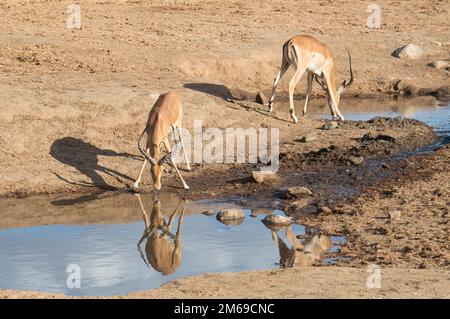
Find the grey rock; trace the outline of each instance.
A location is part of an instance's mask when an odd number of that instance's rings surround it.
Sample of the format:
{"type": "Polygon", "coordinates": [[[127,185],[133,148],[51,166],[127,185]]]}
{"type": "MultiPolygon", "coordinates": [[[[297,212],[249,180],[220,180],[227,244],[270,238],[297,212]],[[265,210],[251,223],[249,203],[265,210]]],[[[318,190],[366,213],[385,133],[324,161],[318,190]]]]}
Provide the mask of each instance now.
{"type": "Polygon", "coordinates": [[[310,132],[308,133],[302,137],[301,137],[300,141],[303,142],[310,142],[315,140],[319,137],[318,136],[317,132],[310,132]]]}
{"type": "Polygon", "coordinates": [[[339,125],[338,124],[336,121],[331,121],[326,123],[320,128],[323,130],[329,130],[338,128],[339,125]]]}
{"type": "Polygon", "coordinates": [[[278,177],[273,171],[252,171],[252,175],[253,179],[256,183],[263,183],[269,181],[273,181],[279,178],[278,177]]]}
{"type": "Polygon", "coordinates": [[[349,156],[348,159],[349,160],[351,164],[356,165],[361,165],[364,161],[364,157],[362,156],[349,156]]]}
{"type": "Polygon", "coordinates": [[[414,44],[408,44],[396,49],[391,55],[398,58],[402,58],[415,59],[419,58],[423,53],[422,49],[418,46],[414,44]]]}
{"type": "Polygon", "coordinates": [[[245,215],[242,209],[236,208],[230,208],[232,209],[228,209],[220,211],[216,216],[216,218],[220,221],[233,220],[244,219],[245,215]]]}
{"type": "Polygon", "coordinates": [[[264,224],[276,226],[287,226],[291,224],[292,223],[292,219],[291,217],[273,214],[269,215],[267,215],[262,221],[264,224]]]}
{"type": "Polygon", "coordinates": [[[310,196],[312,196],[312,191],[305,187],[292,187],[288,188],[282,189],[280,191],[281,198],[285,199],[302,198],[310,196]]]}

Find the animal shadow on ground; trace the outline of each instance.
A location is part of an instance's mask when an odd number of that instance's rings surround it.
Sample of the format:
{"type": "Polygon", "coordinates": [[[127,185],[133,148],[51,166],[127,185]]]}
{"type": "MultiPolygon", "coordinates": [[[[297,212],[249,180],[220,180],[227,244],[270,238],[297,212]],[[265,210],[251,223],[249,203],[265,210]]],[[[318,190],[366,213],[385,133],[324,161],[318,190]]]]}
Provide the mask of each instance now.
{"type": "MultiPolygon", "coordinates": [[[[241,108],[255,111],[263,115],[268,116],[280,121],[289,122],[288,120],[281,118],[277,116],[272,113],[268,113],[266,108],[256,103],[250,102],[243,97],[237,97],[233,95],[229,89],[225,86],[221,84],[205,83],[188,83],[183,85],[184,88],[186,88],[221,98],[236,105],[241,108]]],[[[238,109],[239,108],[231,107],[234,109],[238,109]]]]}
{"type": "Polygon", "coordinates": [[[205,83],[188,83],[183,85],[183,87],[196,91],[209,94],[210,95],[222,98],[226,100],[232,100],[236,99],[227,87],[221,84],[205,83]]]}
{"type": "Polygon", "coordinates": [[[123,183],[125,179],[132,181],[132,178],[120,172],[100,165],[98,156],[123,157],[127,158],[142,159],[139,157],[125,152],[119,153],[112,150],[105,150],[97,147],[80,139],[72,137],[65,137],[54,141],[50,148],[49,154],[58,161],[62,163],[73,167],[90,179],[90,182],[82,182],[70,181],[56,173],[54,173],[58,178],[68,183],[75,185],[87,187],[96,187],[106,191],[118,189],[117,188],[107,184],[103,177],[99,174],[100,172],[114,177],[123,183]]]}

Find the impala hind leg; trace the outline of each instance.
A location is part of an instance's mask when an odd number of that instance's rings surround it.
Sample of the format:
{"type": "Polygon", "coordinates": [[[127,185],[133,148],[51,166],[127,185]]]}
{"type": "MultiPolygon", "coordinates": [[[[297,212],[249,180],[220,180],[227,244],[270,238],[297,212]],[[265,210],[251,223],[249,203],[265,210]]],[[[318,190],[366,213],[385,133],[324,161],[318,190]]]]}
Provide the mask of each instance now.
{"type": "Polygon", "coordinates": [[[307,89],[305,101],[303,112],[303,115],[306,115],[308,101],[312,91],[312,87],[313,79],[314,74],[310,72],[308,72],[307,76],[307,89]]]}
{"type": "MultiPolygon", "coordinates": [[[[186,169],[189,171],[191,171],[191,169],[189,161],[186,153],[185,148],[181,134],[181,124],[177,127],[179,138],[179,142],[181,143],[182,151],[183,149],[183,154],[186,165],[186,169]]],[[[175,132],[174,134],[174,139],[176,142],[175,132]]]]}
{"type": "Polygon", "coordinates": [[[271,96],[271,97],[269,101],[269,112],[272,112],[273,108],[273,103],[275,96],[276,89],[278,85],[285,73],[288,69],[290,64],[286,61],[283,61],[279,71],[275,79],[274,80],[271,96]]]}
{"type": "MultiPolygon", "coordinates": [[[[147,160],[144,156],[144,161],[142,166],[138,177],[134,183],[133,186],[134,189],[138,189],[142,176],[145,166],[147,162],[147,160]]],[[[146,151],[148,155],[149,152],[149,149],[147,147],[146,151]]]]}
{"type": "MultiPolygon", "coordinates": [[[[184,180],[180,172],[177,167],[175,162],[173,158],[171,156],[170,160],[172,165],[175,169],[178,175],[182,182],[183,186],[184,189],[188,190],[189,188],[189,187],[184,180]]],[[[171,152],[171,147],[169,142],[167,138],[163,142],[166,148],[169,153],[171,152]]]]}
{"type": "Polygon", "coordinates": [[[298,65],[297,68],[296,73],[295,71],[294,75],[289,83],[289,111],[290,115],[294,122],[294,123],[298,123],[298,120],[295,114],[294,104],[293,95],[295,87],[298,82],[301,78],[303,74],[306,70],[305,66],[298,65]]]}

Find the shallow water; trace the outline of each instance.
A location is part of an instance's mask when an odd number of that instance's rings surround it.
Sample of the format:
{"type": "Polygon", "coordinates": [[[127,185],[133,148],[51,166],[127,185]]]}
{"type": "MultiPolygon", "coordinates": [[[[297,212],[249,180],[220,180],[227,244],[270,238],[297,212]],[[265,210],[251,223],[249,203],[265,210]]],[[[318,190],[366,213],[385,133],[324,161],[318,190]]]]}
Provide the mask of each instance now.
{"type": "MultiPolygon", "coordinates": [[[[340,109],[344,115],[346,120],[361,120],[365,121],[377,116],[386,117],[394,117],[399,116],[407,118],[419,120],[431,126],[436,132],[439,137],[446,137],[450,136],[450,101],[443,101],[437,100],[431,97],[416,97],[414,98],[404,98],[396,100],[395,99],[389,100],[384,99],[364,100],[364,102],[353,99],[347,100],[343,100],[340,109]]],[[[322,105],[319,107],[313,107],[310,111],[313,118],[318,118],[331,119],[329,108],[322,105]]]]}
{"type": "MultiPolygon", "coordinates": [[[[164,215],[166,221],[179,203],[171,196],[168,203],[162,199],[160,208],[149,195],[141,196],[146,213],[142,213],[137,196],[129,194],[120,195],[120,205],[110,205],[111,214],[115,214],[114,210],[133,210],[142,219],[114,224],[59,224],[9,228],[0,230],[0,288],[58,292],[70,295],[106,295],[123,294],[134,291],[156,288],[168,281],[180,277],[211,272],[247,271],[280,267],[280,257],[285,257],[286,251],[278,248],[284,245],[289,249],[292,245],[286,235],[286,227],[276,233],[280,240],[274,240],[272,231],[265,226],[261,221],[265,214],[249,216],[259,210],[245,209],[245,219],[240,225],[224,225],[213,216],[207,216],[200,213],[209,209],[215,211],[225,207],[236,207],[228,202],[201,201],[183,204],[174,216],[170,234],[165,238],[161,229],[157,233],[150,231],[143,237],[146,226],[143,216],[147,216],[148,230],[159,224],[156,217],[164,215]],[[69,276],[66,268],[72,264],[78,265],[81,273],[81,288],[68,288],[66,282],[69,276]],[[177,241],[178,222],[182,211],[182,206],[185,210],[177,241]]],[[[318,238],[313,232],[300,225],[292,225],[291,229],[295,235],[300,237],[300,241],[311,243],[313,238],[318,238]]],[[[96,210],[91,210],[95,202],[88,205],[72,206],[79,216],[96,214],[96,210]]],[[[332,247],[325,247],[328,253],[336,252],[345,238],[331,237],[332,247]]],[[[319,251],[318,258],[324,263],[331,263],[335,260],[331,258],[322,259],[324,252],[319,251]]],[[[42,223],[46,223],[47,217],[43,217],[42,223]]],[[[56,210],[51,215],[59,214],[56,210]]]]}
{"type": "MultiPolygon", "coordinates": [[[[181,200],[173,194],[160,194],[161,207],[155,211],[155,199],[150,195],[142,195],[141,199],[145,208],[144,214],[137,196],[129,194],[108,194],[84,195],[78,198],[51,198],[17,199],[2,203],[3,212],[0,222],[0,289],[22,289],[64,293],[70,295],[113,295],[154,288],[168,281],[181,277],[212,272],[247,271],[309,264],[313,262],[334,263],[338,257],[339,246],[346,240],[341,237],[327,237],[318,235],[317,231],[297,225],[273,232],[260,221],[269,211],[266,207],[276,207],[275,203],[252,202],[253,207],[244,207],[246,216],[243,222],[238,225],[223,225],[215,217],[200,214],[207,210],[218,211],[222,209],[235,207],[239,199],[231,199],[219,201],[199,201],[182,204],[184,208],[183,222],[177,235],[177,229],[181,211],[175,213],[170,233],[162,222],[160,214],[168,221],[170,213],[177,207],[181,200]],[[80,268],[81,288],[70,288],[68,266],[73,264],[80,268]],[[307,247],[307,253],[296,254],[297,239],[307,247]]],[[[450,134],[450,103],[428,98],[393,100],[342,100],[341,109],[347,120],[365,120],[378,116],[402,116],[424,121],[435,129],[440,138],[435,145],[448,143],[450,134]]],[[[328,107],[321,101],[313,101],[307,112],[313,117],[330,118],[328,107]]],[[[303,105],[302,101],[296,101],[297,114],[303,105]]],[[[279,112],[288,105],[281,102],[279,112]]]]}

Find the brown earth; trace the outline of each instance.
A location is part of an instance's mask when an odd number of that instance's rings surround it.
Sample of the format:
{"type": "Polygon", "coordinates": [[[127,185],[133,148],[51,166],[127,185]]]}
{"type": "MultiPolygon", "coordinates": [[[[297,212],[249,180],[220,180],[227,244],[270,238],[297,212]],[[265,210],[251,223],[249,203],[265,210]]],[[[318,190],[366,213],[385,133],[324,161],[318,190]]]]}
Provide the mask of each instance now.
{"type": "MultiPolygon", "coordinates": [[[[306,298],[450,298],[450,271],[439,270],[381,269],[381,289],[367,287],[367,278],[368,274],[365,269],[360,269],[340,267],[306,267],[308,268],[274,270],[266,271],[208,274],[175,280],[163,285],[157,289],[133,293],[122,296],[106,297],[110,298],[260,298],[275,298],[279,299],[306,298]]],[[[29,291],[0,290],[0,298],[71,298],[66,295],[29,291]]]]}
{"type": "MultiPolygon", "coordinates": [[[[380,2],[383,20],[381,29],[366,28],[367,4],[350,1],[306,1],[299,5],[297,1],[212,1],[195,1],[86,1],[81,5],[82,29],[66,29],[66,3],[55,1],[3,1],[0,5],[0,38],[2,42],[0,49],[1,102],[0,133],[1,196],[19,196],[66,191],[79,191],[82,187],[122,188],[136,176],[139,164],[135,159],[137,138],[144,125],[147,112],[159,93],[169,90],[179,91],[184,102],[184,126],[192,128],[193,120],[203,120],[204,126],[217,128],[259,126],[263,123],[280,128],[283,134],[294,129],[302,132],[319,125],[315,122],[294,126],[224,101],[222,97],[238,96],[243,92],[254,94],[259,90],[268,91],[280,63],[282,43],[293,35],[303,33],[311,34],[330,45],[335,54],[338,80],[348,76],[346,48],[352,52],[356,79],[349,91],[350,95],[375,95],[388,93],[399,78],[423,90],[433,90],[449,84],[448,72],[426,66],[432,60],[448,58],[448,1],[380,2]],[[423,47],[425,55],[417,60],[394,59],[390,54],[394,49],[408,42],[413,42],[423,47]]],[[[287,114],[283,112],[273,116],[288,120],[287,114]]],[[[304,78],[298,92],[304,92],[304,78]]]]}
{"type": "MultiPolygon", "coordinates": [[[[415,287],[421,287],[418,297],[449,297],[437,273],[447,271],[449,266],[448,207],[449,182],[448,147],[434,154],[404,158],[404,152],[432,143],[436,136],[429,127],[415,121],[381,119],[370,122],[346,121],[334,130],[320,130],[325,121],[303,117],[298,125],[291,124],[285,105],[275,103],[276,112],[268,116],[263,106],[239,98],[252,98],[260,90],[267,95],[280,62],[282,43],[295,34],[310,33],[331,46],[335,56],[339,81],[348,76],[346,48],[352,52],[355,80],[347,96],[359,97],[418,94],[444,95],[450,82],[448,70],[436,70],[426,65],[431,61],[449,59],[448,1],[377,1],[382,10],[382,27],[378,30],[365,28],[367,4],[350,1],[269,1],[188,1],[85,1],[82,5],[82,30],[66,29],[66,4],[58,1],[7,1],[0,2],[0,71],[1,81],[0,148],[0,196],[16,198],[39,194],[72,192],[88,201],[101,191],[126,191],[138,173],[141,163],[136,144],[150,107],[162,91],[175,90],[181,95],[184,104],[184,125],[192,132],[193,120],[203,120],[203,127],[276,127],[280,129],[280,179],[277,183],[255,184],[248,178],[257,165],[196,164],[192,173],[182,172],[192,191],[185,192],[174,173],[166,176],[163,182],[165,189],[187,198],[237,197],[243,203],[263,200],[271,202],[280,186],[307,186],[314,192],[312,197],[294,204],[286,200],[274,205],[286,206],[299,222],[320,227],[324,233],[347,235],[348,241],[341,254],[350,258],[345,264],[359,268],[373,262],[382,265],[393,278],[408,278],[409,270],[396,268],[437,268],[433,270],[412,271],[422,279],[407,279],[404,290],[393,284],[384,297],[414,296],[415,287]],[[410,42],[420,45],[426,54],[418,60],[397,59],[390,55],[395,48],[410,42]],[[318,139],[306,144],[298,140],[312,130],[318,133],[318,139]],[[385,218],[392,211],[402,212],[398,221],[385,218]],[[350,164],[351,156],[364,157],[361,165],[350,164]],[[323,206],[331,207],[333,214],[320,213],[323,206]]],[[[160,296],[237,296],[237,291],[226,285],[219,289],[209,280],[182,279],[186,288],[162,288],[160,296]]],[[[350,273],[356,281],[366,269],[326,268],[276,271],[281,288],[275,293],[282,294],[283,282],[309,272],[325,275],[310,279],[343,281],[345,277],[332,272],[350,273]]],[[[234,274],[236,287],[246,284],[260,285],[254,296],[264,296],[265,280],[254,279],[272,272],[257,272],[248,274],[234,274]]],[[[303,294],[286,290],[286,296],[347,296],[324,289],[314,290],[312,281],[303,294]]],[[[344,114],[346,108],[364,108],[365,102],[344,98],[341,103],[344,114]]],[[[348,290],[348,296],[379,297],[376,293],[362,291],[348,290]]],[[[326,107],[323,98],[311,102],[310,109],[326,107]]],[[[422,100],[403,100],[406,106],[432,101],[427,97],[422,100]]],[[[15,226],[17,217],[9,214],[4,222],[15,226]]],[[[304,95],[305,83],[303,78],[298,87],[298,95],[304,95]]],[[[142,187],[149,191],[151,183],[147,173],[142,187]]],[[[121,220],[122,216],[110,216],[105,210],[104,219],[121,220]]],[[[64,220],[64,216],[55,216],[55,223],[64,220]]],[[[317,96],[323,95],[317,87],[313,90],[317,96]]],[[[297,100],[297,114],[303,104],[297,100]]],[[[280,92],[278,101],[287,95],[280,92]]],[[[286,80],[279,91],[286,89],[286,80]]]]}

